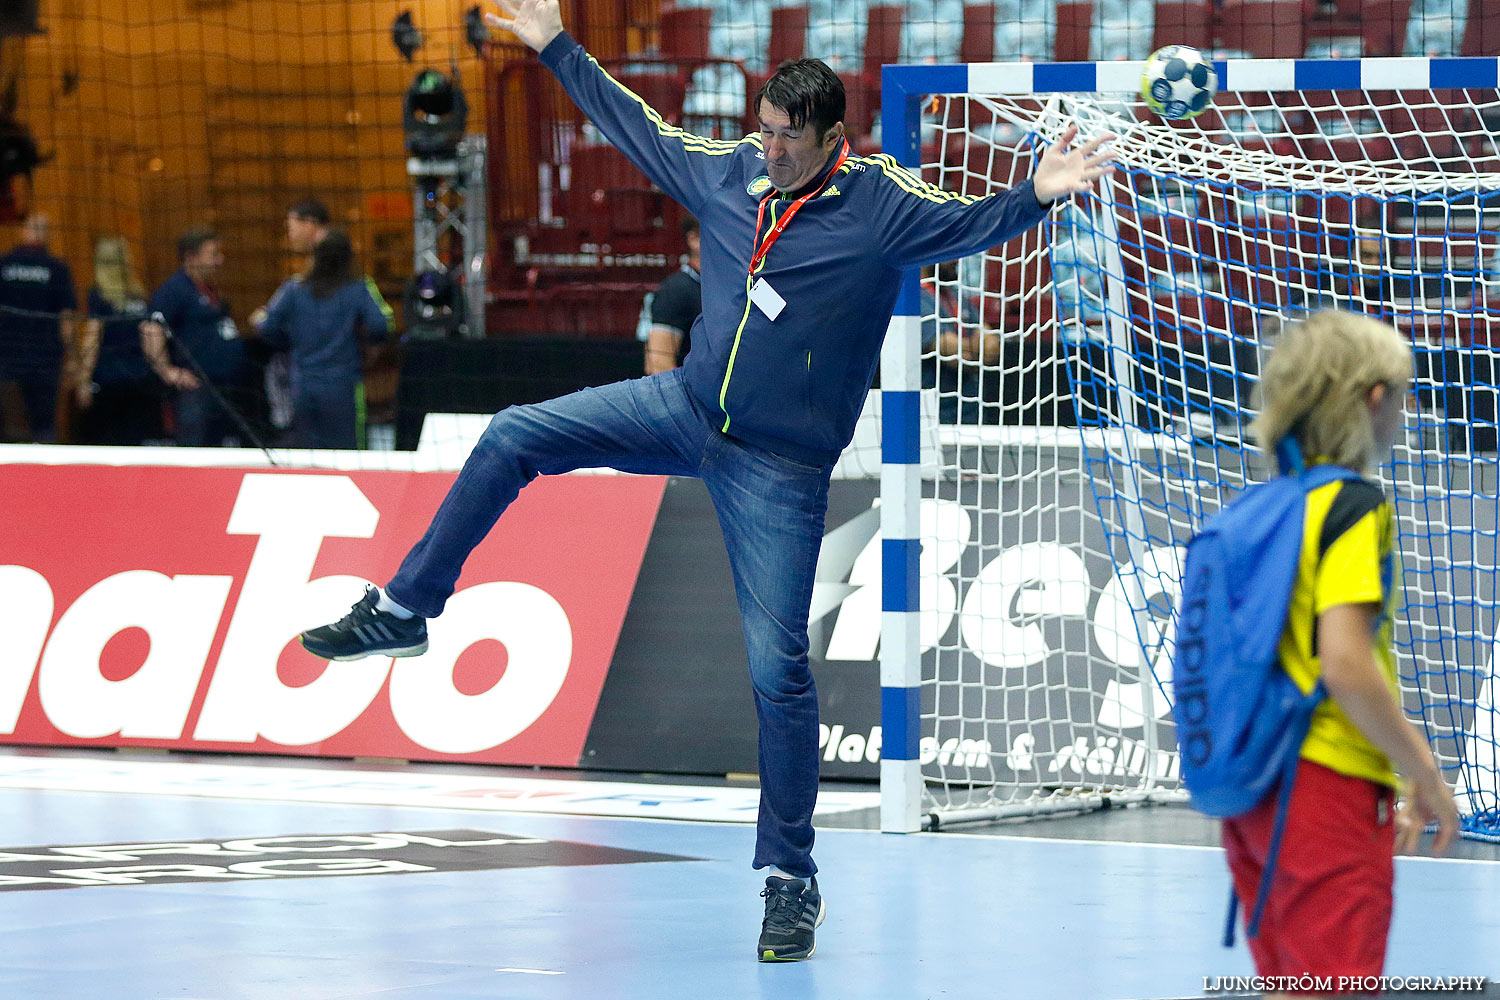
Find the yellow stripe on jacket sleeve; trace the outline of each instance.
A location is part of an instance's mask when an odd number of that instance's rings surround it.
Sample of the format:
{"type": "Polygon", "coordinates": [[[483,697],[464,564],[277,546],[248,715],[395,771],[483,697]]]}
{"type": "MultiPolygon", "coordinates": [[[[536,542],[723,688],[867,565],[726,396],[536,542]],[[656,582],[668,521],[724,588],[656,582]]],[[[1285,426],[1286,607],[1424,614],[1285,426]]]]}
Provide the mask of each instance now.
{"type": "Polygon", "coordinates": [[[948,191],[921,180],[902,166],[892,157],[887,154],[879,154],[871,157],[858,157],[857,161],[874,167],[905,192],[932,202],[942,204],[956,203],[963,205],[971,205],[980,201],[986,196],[964,195],[948,191]]]}
{"type": "Polygon", "coordinates": [[[365,286],[370,296],[383,315],[389,329],[393,328],[395,314],[378,289],[373,279],[369,275],[365,275],[365,286]]]}
{"type": "Polygon", "coordinates": [[[665,121],[658,112],[632,91],[617,80],[590,55],[588,59],[608,80],[639,105],[648,121],[653,124],[661,135],[681,141],[687,149],[711,155],[725,155],[731,153],[741,145],[747,143],[757,148],[762,146],[758,136],[748,135],[741,140],[733,141],[712,139],[695,135],[665,121]]]}

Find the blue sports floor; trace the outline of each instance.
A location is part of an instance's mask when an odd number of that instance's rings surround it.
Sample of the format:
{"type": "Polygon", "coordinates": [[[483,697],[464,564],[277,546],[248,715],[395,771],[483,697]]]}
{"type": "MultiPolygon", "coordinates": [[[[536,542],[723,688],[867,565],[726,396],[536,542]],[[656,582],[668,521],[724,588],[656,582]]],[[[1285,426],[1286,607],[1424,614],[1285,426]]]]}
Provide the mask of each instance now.
{"type": "MultiPolygon", "coordinates": [[[[1139,836],[1143,812],[1155,830],[1181,826],[1185,840],[1204,839],[1202,825],[1184,810],[1165,808],[962,832],[899,837],[851,827],[820,829],[817,853],[828,911],[814,960],[767,966],[754,961],[761,880],[748,866],[754,831],[751,825],[442,809],[0,787],[0,872],[15,872],[44,856],[34,849],[84,845],[189,845],[187,857],[142,849],[136,863],[225,863],[214,852],[257,849],[243,838],[464,830],[467,838],[504,835],[527,841],[483,849],[505,862],[526,855],[528,867],[287,878],[263,874],[216,880],[20,889],[21,877],[0,875],[0,998],[118,1000],[401,1000],[714,998],[1138,1000],[1203,996],[1204,977],[1250,974],[1247,954],[1218,947],[1227,881],[1221,852],[1206,846],[1071,839],[1084,834],[1139,836]],[[627,853],[599,865],[599,847],[688,859],[645,860],[627,853]]],[[[1469,844],[1468,859],[1398,861],[1397,907],[1387,971],[1399,975],[1500,975],[1500,851],[1469,844]]],[[[94,879],[118,878],[119,846],[90,862],[94,879]]],[[[857,814],[842,814],[829,822],[860,823],[857,814]]]]}

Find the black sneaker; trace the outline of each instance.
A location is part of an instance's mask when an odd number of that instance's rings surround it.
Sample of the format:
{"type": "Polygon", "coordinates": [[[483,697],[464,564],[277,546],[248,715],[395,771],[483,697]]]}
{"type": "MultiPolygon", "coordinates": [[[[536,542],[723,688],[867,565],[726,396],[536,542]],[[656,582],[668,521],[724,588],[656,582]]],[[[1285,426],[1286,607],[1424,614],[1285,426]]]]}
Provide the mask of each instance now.
{"type": "Polygon", "coordinates": [[[403,619],[375,607],[381,594],[374,586],[368,586],[363,598],[353,606],[350,612],[336,623],[308,630],[298,637],[308,651],[321,658],[339,661],[355,660],[371,655],[402,657],[420,656],[428,650],[428,639],[425,619],[419,616],[403,619]]]}
{"type": "Polygon", "coordinates": [[[824,920],[825,908],[815,877],[808,881],[771,876],[766,879],[766,888],[759,894],[766,899],[764,919],[757,949],[758,958],[761,962],[796,961],[811,958],[815,949],[815,930],[824,920]]]}

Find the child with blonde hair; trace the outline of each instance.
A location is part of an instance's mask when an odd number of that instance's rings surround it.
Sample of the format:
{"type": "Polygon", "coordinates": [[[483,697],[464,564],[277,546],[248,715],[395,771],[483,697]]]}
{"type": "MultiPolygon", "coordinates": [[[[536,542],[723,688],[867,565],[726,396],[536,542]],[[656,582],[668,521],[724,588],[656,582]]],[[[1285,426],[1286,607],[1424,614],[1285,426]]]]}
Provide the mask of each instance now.
{"type": "MultiPolygon", "coordinates": [[[[1264,976],[1368,977],[1382,975],[1392,907],[1394,853],[1413,850],[1426,823],[1438,824],[1433,853],[1446,851],[1459,825],[1454,800],[1422,733],[1401,709],[1392,634],[1395,510],[1374,479],[1338,478],[1306,492],[1301,549],[1286,621],[1277,649],[1280,664],[1302,692],[1311,692],[1320,678],[1329,696],[1318,705],[1299,755],[1280,849],[1256,936],[1248,941],[1258,972],[1264,976]],[[1400,816],[1392,816],[1396,790],[1404,785],[1405,803],[1400,816]]],[[[1411,347],[1393,327],[1366,317],[1332,310],[1318,312],[1288,327],[1261,371],[1262,410],[1251,429],[1267,454],[1295,446],[1308,466],[1330,463],[1365,475],[1388,458],[1400,431],[1412,368],[1411,347]]],[[[1222,838],[1239,898],[1254,901],[1263,873],[1278,796],[1269,795],[1251,810],[1224,821],[1222,838]]]]}

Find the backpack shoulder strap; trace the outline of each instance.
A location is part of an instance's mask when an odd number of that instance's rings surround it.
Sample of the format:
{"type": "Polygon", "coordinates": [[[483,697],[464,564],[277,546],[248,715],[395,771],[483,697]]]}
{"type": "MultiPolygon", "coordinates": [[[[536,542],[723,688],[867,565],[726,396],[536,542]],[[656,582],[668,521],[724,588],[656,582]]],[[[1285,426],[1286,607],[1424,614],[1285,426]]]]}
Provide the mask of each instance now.
{"type": "Polygon", "coordinates": [[[1357,472],[1348,468],[1332,464],[1320,464],[1309,467],[1304,471],[1296,475],[1305,493],[1334,481],[1343,480],[1363,481],[1363,477],[1357,472]]]}

